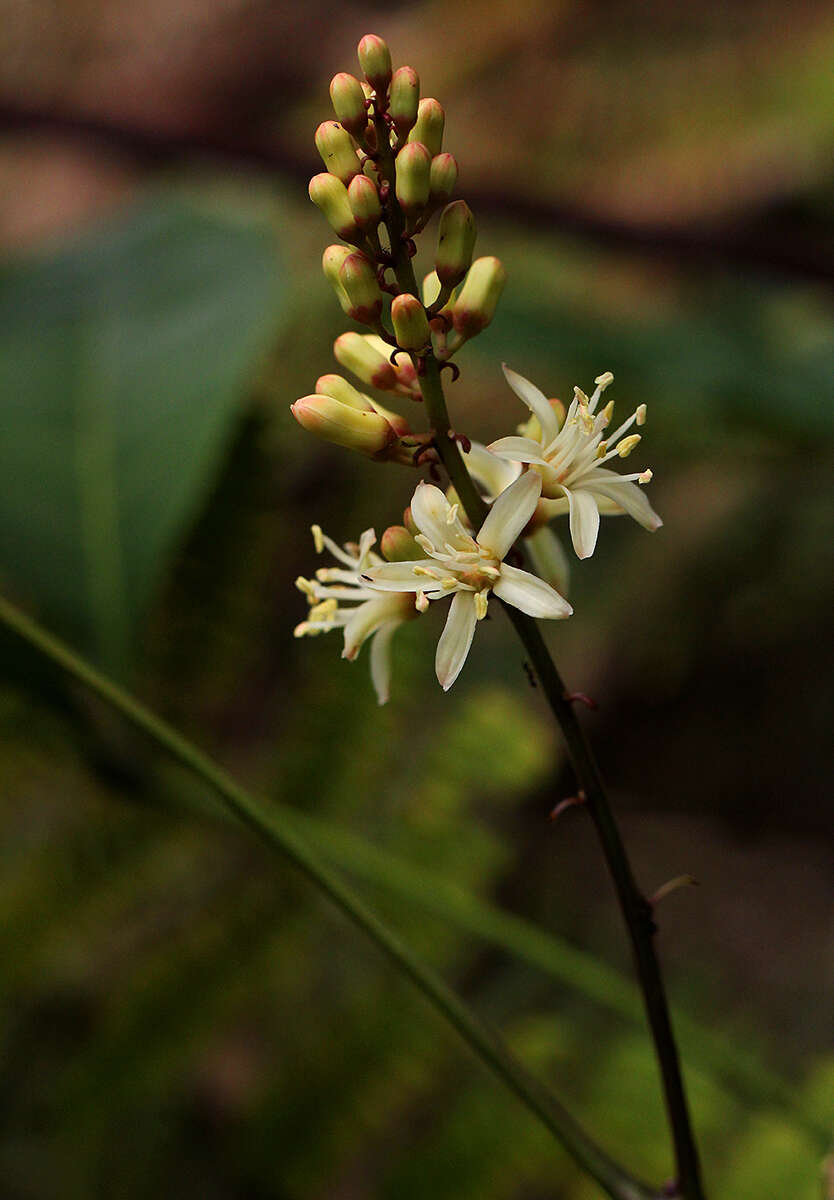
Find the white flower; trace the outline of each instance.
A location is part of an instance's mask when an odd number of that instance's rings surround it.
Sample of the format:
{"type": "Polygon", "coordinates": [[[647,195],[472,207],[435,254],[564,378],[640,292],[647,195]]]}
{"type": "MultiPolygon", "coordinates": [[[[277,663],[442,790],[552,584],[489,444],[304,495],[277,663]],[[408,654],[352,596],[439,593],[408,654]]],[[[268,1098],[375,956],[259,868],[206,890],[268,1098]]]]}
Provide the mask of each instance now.
{"type": "Polygon", "coordinates": [[[415,538],[427,557],[416,561],[388,563],[367,568],[361,576],[374,589],[417,592],[417,606],[424,609],[430,601],[452,594],[452,602],[436,655],[436,677],[445,691],[449,689],[462,669],[472,642],[477,621],[486,616],[490,592],[530,616],[554,619],[570,616],[572,608],[562,596],[541,579],[502,561],[534,512],[541,492],[541,476],[526,471],[497,497],[475,539],[466,529],[458,515],[458,504],[451,504],[439,488],[422,482],[417,486],[411,504],[411,516],[420,533],[415,538]]]}
{"type": "Polygon", "coordinates": [[[311,607],[307,619],[294,628],[295,637],[312,636],[339,628],[344,628],[343,658],[354,660],[365,640],[372,638],[370,653],[371,677],[380,705],[388,701],[390,686],[390,645],[392,636],[400,624],[418,615],[413,596],[409,590],[384,594],[370,589],[363,580],[363,572],[382,564],[384,560],[371,551],[377,537],[371,528],[361,535],[359,544],[349,543],[341,548],[314,525],[312,530],[316,552],[321,553],[325,547],[342,566],[318,568],[315,579],[298,578],[295,585],[307,595],[311,607]]]}
{"type": "Polygon", "coordinates": [[[640,427],[646,420],[646,407],[644,403],[612,434],[603,441],[604,432],[611,420],[614,403],[610,403],[598,414],[596,409],[603,391],[614,380],[610,372],[597,377],[594,394],[589,399],[578,387],[561,427],[555,409],[537,387],[505,365],[503,369],[509,385],[531,410],[535,418],[530,424],[528,435],[502,438],[488,446],[490,452],[503,459],[529,464],[543,479],[542,493],[552,516],[569,510],[571,538],[578,558],[587,558],[593,553],[597,539],[601,512],[626,512],[648,530],[655,531],[662,523],[637,485],[648,483],[652,476],[650,469],[624,476],[604,468],[602,464],[615,457],[625,458],[641,440],[638,434],[624,436],[635,423],[640,427]]]}

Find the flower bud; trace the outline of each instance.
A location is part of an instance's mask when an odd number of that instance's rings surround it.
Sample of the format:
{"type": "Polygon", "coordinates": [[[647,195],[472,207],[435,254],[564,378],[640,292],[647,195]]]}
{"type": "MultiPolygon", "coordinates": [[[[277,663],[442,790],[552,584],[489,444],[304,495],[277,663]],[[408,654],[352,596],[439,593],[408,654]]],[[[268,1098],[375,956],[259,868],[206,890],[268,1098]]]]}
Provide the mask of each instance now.
{"type": "Polygon", "coordinates": [[[332,228],[340,237],[352,242],[361,236],[349,204],[347,189],[344,183],[329,173],[320,173],[312,178],[309,185],[309,196],[321,211],[332,228]]]}
{"type": "Polygon", "coordinates": [[[377,188],[375,184],[367,174],[361,174],[352,179],[348,187],[348,197],[351,209],[357,224],[364,230],[375,229],[379,224],[382,214],[381,205],[377,188]]]}
{"type": "Polygon", "coordinates": [[[396,174],[396,197],[407,216],[415,214],[425,207],[429,197],[431,158],[426,148],[421,143],[415,142],[406,144],[398,153],[395,166],[396,174]]]}
{"type": "Polygon", "coordinates": [[[403,523],[405,527],[415,538],[421,531],[414,521],[412,516],[411,507],[410,505],[404,510],[403,517],[403,523]]]}
{"type": "Polygon", "coordinates": [[[339,279],[339,271],[344,261],[352,252],[349,247],[337,243],[326,248],[322,256],[322,265],[323,273],[334,289],[344,312],[349,315],[350,303],[347,297],[339,279]]]}
{"type": "Polygon", "coordinates": [[[374,399],[373,404],[374,411],[385,418],[398,437],[403,437],[411,433],[411,428],[408,420],[399,414],[392,411],[383,406],[374,399]]]}
{"type": "MultiPolygon", "coordinates": [[[[418,400],[420,397],[417,373],[410,358],[405,355],[398,355],[392,364],[400,391],[416,392],[418,400]]],[[[376,334],[364,334],[364,339],[369,345],[379,351],[381,355],[389,361],[392,347],[376,334]]]]}
{"type": "Polygon", "coordinates": [[[359,80],[350,73],[340,72],[333,77],[330,86],[330,96],[337,119],[348,132],[357,137],[362,134],[367,124],[367,112],[365,104],[365,94],[359,80]]]}
{"type": "Polygon", "coordinates": [[[415,540],[413,535],[402,525],[395,525],[387,528],[380,539],[380,549],[383,556],[389,562],[413,561],[425,557],[425,553],[415,540]]]}
{"type": "Polygon", "coordinates": [[[445,123],[445,114],[443,108],[437,100],[432,98],[421,99],[418,106],[416,121],[408,136],[408,142],[421,142],[433,157],[440,154],[442,147],[442,142],[445,123]]]}
{"type": "Polygon", "coordinates": [[[385,92],[392,77],[392,68],[390,52],[388,47],[384,40],[376,35],[369,34],[362,37],[359,43],[357,52],[360,65],[368,81],[377,92],[385,92]]]}
{"type": "Polygon", "coordinates": [[[373,264],[362,254],[357,252],[349,254],[340,267],[338,277],[350,304],[349,314],[353,319],[365,324],[373,324],[380,315],[382,308],[382,295],[373,264]]]}
{"type": "Polygon", "coordinates": [[[319,125],[315,134],[315,143],[327,171],[347,185],[353,177],[361,173],[362,167],[350,135],[337,121],[326,121],[319,125]]]}
{"type": "Polygon", "coordinates": [[[416,71],[409,66],[402,66],[394,72],[390,87],[389,111],[397,134],[402,143],[414,125],[417,118],[419,102],[419,79],[416,71]]]}
{"type": "Polygon", "coordinates": [[[490,324],[493,317],[506,280],[505,268],[497,258],[489,256],[477,259],[472,265],[452,307],[451,314],[454,329],[465,338],[475,336],[490,324]]]}
{"type": "Polygon", "coordinates": [[[328,396],[311,395],[301,398],[292,405],[291,410],[297,421],[306,429],[324,440],[373,457],[383,454],[396,438],[396,434],[385,418],[375,412],[361,411],[328,396]]]}
{"type": "Polygon", "coordinates": [[[347,380],[336,374],[327,374],[322,376],[316,381],[315,394],[321,396],[327,396],[360,411],[376,411],[369,397],[360,392],[347,380]]]}
{"type": "Polygon", "coordinates": [[[397,296],[393,299],[391,307],[391,318],[398,345],[405,350],[421,350],[430,343],[430,331],[427,317],[424,308],[418,299],[412,295],[405,293],[397,296]]]}
{"type": "Polygon", "coordinates": [[[471,265],[476,233],[474,218],[466,202],[462,200],[457,200],[447,206],[441,214],[438,232],[438,243],[435,264],[436,274],[441,283],[450,286],[455,286],[461,281],[471,265]]]}
{"type": "Polygon", "coordinates": [[[397,376],[394,368],[386,356],[369,343],[368,339],[356,332],[346,332],[338,337],[334,344],[334,354],[339,364],[354,374],[363,382],[383,390],[393,390],[397,383],[397,376]]]}
{"type": "Polygon", "coordinates": [[[439,204],[447,201],[454,191],[458,176],[458,167],[454,156],[448,153],[443,153],[435,156],[432,160],[430,170],[430,195],[432,200],[439,204]]]}

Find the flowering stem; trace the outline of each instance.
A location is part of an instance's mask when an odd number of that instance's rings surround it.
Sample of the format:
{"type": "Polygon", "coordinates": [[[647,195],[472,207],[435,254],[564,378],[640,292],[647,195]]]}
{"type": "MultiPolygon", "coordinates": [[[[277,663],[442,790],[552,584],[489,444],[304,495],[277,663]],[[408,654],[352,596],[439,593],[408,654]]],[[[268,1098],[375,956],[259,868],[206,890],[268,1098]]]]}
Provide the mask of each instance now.
{"type": "MultiPolygon", "coordinates": [[[[554,716],[563,733],[574,769],[600,841],[632,946],[637,975],[661,1073],[664,1095],[674,1148],[676,1168],[675,1194],[682,1200],[704,1200],[699,1161],[665,989],[654,944],[655,924],[651,905],[638,888],[599,770],[536,621],[505,603],[504,608],[516,630],[538,676],[554,716]]],[[[437,451],[474,530],[480,527],[488,510],[470,476],[456,440],[448,435],[451,427],[437,360],[431,352],[421,358],[420,386],[437,451]]],[[[403,224],[393,187],[393,162],[382,157],[380,167],[391,183],[386,219],[398,283],[403,290],[418,295],[412,263],[401,236],[403,224]]],[[[379,138],[380,145],[388,147],[387,136],[379,138]]]]}
{"type": "Polygon", "coordinates": [[[524,1104],[614,1200],[657,1200],[657,1192],[635,1180],[597,1146],[548,1089],[530,1074],[500,1039],[395,932],[387,927],[341,879],[322,863],[296,831],[292,820],[278,808],[268,808],[242,787],[226,771],[143,704],[30,619],[0,595],[0,624],[94,693],[215,791],[228,811],[271,847],[284,855],[394,962],[465,1040],[480,1059],[524,1104]]]}

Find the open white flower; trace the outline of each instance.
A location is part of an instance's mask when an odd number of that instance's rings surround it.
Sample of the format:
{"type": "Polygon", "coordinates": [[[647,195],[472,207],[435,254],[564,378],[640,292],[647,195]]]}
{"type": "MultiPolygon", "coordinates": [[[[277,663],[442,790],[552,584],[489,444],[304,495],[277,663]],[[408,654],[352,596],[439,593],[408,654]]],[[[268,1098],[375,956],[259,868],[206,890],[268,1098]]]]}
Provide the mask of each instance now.
{"type": "Polygon", "coordinates": [[[540,475],[526,471],[497,497],[475,538],[464,527],[455,504],[450,504],[443,492],[432,484],[418,483],[411,504],[411,517],[420,532],[415,539],[427,555],[425,559],[369,566],[361,575],[371,588],[399,592],[406,590],[417,593],[417,606],[425,609],[431,601],[451,594],[452,602],[436,655],[436,677],[445,691],[449,689],[462,669],[472,642],[477,621],[486,616],[490,593],[531,616],[554,619],[568,617],[573,609],[562,596],[541,579],[502,561],[530,519],[540,497],[542,483],[540,475]]]}
{"type": "Polygon", "coordinates": [[[604,439],[604,432],[611,420],[614,403],[609,403],[600,413],[595,412],[602,393],[614,378],[609,371],[595,379],[596,389],[590,398],[577,387],[562,426],[552,405],[536,386],[504,365],[504,373],[511,388],[530,409],[535,419],[530,424],[527,436],[516,436],[499,439],[487,448],[491,453],[503,459],[529,464],[543,478],[542,495],[548,502],[548,510],[553,516],[568,510],[573,546],[579,558],[587,558],[593,553],[597,539],[601,512],[626,512],[645,528],[654,532],[662,523],[638,485],[648,483],[652,477],[651,469],[622,476],[601,465],[615,457],[626,458],[641,440],[639,433],[625,436],[635,423],[640,427],[646,420],[646,405],[642,404],[615,432],[604,439]]]}
{"type": "Polygon", "coordinates": [[[377,538],[372,528],[362,533],[359,544],[349,543],[342,548],[325,535],[317,524],[312,529],[316,551],[320,553],[326,548],[342,566],[318,568],[314,579],[298,578],[295,585],[307,596],[310,607],[308,619],[295,626],[294,637],[312,636],[339,628],[344,629],[343,659],[354,660],[364,642],[371,637],[370,658],[371,677],[380,705],[389,699],[391,666],[390,642],[398,626],[418,615],[413,594],[409,589],[383,594],[370,588],[363,580],[363,573],[382,564],[384,560],[371,550],[377,538]]]}

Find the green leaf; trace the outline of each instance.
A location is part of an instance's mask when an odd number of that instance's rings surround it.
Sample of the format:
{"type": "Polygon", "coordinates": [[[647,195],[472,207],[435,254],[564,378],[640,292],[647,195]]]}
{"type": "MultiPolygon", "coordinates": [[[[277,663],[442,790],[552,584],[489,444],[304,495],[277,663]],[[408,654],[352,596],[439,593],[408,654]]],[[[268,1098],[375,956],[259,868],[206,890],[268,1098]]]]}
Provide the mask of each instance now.
{"type": "Polygon", "coordinates": [[[235,223],[170,199],[150,198],[45,258],[0,266],[0,576],[53,626],[116,673],[124,673],[137,620],[176,541],[204,498],[231,433],[246,380],[277,316],[278,272],[273,242],[264,227],[235,223]]]}

